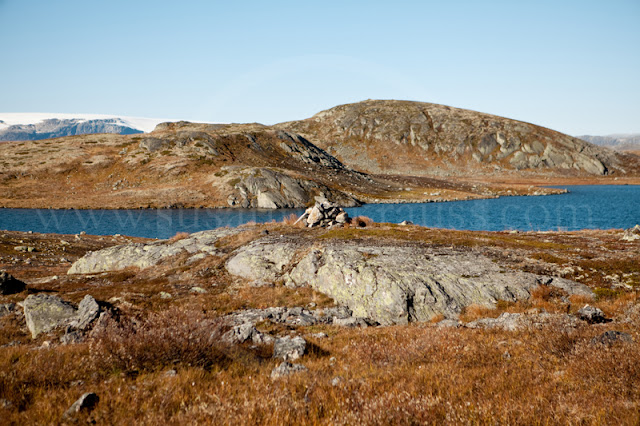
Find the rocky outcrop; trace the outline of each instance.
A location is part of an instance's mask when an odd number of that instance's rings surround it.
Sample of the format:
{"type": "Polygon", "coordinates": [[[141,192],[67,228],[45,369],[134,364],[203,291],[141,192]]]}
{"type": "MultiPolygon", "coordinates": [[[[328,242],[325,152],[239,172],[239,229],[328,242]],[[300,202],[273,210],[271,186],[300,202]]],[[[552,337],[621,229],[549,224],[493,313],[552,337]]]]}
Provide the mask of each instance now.
{"type": "Polygon", "coordinates": [[[26,289],[26,284],[9,274],[5,271],[0,271],[0,295],[7,295],[21,292],[26,289]]]}
{"type": "Polygon", "coordinates": [[[281,279],[289,286],[309,286],[329,296],[352,311],[354,317],[367,318],[384,325],[430,320],[435,315],[442,314],[448,317],[456,317],[465,306],[476,304],[493,307],[498,300],[512,301],[529,298],[531,288],[541,285],[550,285],[558,287],[570,294],[592,295],[591,291],[585,286],[568,280],[506,270],[482,255],[417,246],[378,245],[372,244],[330,244],[308,248],[299,246],[294,242],[275,242],[266,237],[237,250],[227,263],[229,273],[253,280],[266,276],[272,279],[281,279]]]}
{"type": "Polygon", "coordinates": [[[351,207],[360,205],[359,201],[344,192],[332,189],[321,183],[308,179],[292,177],[283,170],[279,169],[257,168],[247,168],[236,170],[226,178],[229,185],[233,184],[234,191],[228,198],[227,203],[232,207],[255,208],[275,209],[280,208],[296,208],[305,207],[316,200],[324,200],[328,199],[335,200],[338,204],[351,207]]]}
{"type": "Polygon", "coordinates": [[[596,146],[579,139],[535,125],[492,115],[440,105],[408,101],[368,100],[358,103],[341,105],[319,113],[306,120],[284,123],[278,127],[305,135],[315,144],[334,155],[343,162],[364,172],[413,175],[427,175],[446,170],[453,170],[459,173],[468,173],[470,168],[475,172],[493,173],[495,168],[540,171],[548,170],[603,175],[613,172],[625,173],[630,159],[638,167],[637,159],[596,146]]]}
{"type": "Polygon", "coordinates": [[[172,257],[184,252],[190,254],[192,258],[201,254],[208,255],[214,255],[219,254],[214,244],[221,238],[242,232],[241,228],[222,228],[214,230],[194,233],[183,239],[174,242],[164,241],[159,241],[147,244],[142,243],[121,245],[89,253],[74,263],[69,270],[67,274],[94,274],[109,271],[117,271],[132,267],[142,269],[153,266],[168,258],[172,257]]]}

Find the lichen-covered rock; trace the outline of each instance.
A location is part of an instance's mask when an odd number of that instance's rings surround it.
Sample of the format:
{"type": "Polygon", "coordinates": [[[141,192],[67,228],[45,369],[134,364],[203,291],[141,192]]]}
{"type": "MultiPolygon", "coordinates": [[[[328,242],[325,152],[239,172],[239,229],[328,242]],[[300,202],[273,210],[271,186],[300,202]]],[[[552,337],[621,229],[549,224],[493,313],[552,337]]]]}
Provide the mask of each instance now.
{"type": "Polygon", "coordinates": [[[28,296],[22,303],[27,327],[31,333],[33,338],[35,338],[42,333],[46,333],[56,328],[67,325],[77,319],[77,310],[71,303],[63,301],[59,296],[41,293],[28,296]]]}
{"type": "Polygon", "coordinates": [[[437,249],[415,245],[400,246],[370,243],[366,245],[349,243],[317,245],[312,248],[301,248],[293,241],[279,241],[262,239],[237,250],[227,264],[227,271],[251,279],[258,279],[265,276],[283,281],[292,286],[308,286],[331,297],[340,304],[348,307],[355,318],[365,318],[384,325],[403,324],[412,321],[428,321],[435,315],[441,314],[454,319],[466,305],[477,304],[492,308],[498,300],[514,301],[529,298],[531,289],[540,285],[556,286],[571,294],[593,295],[586,286],[571,281],[504,269],[485,256],[448,249],[437,249]],[[280,253],[274,262],[273,253],[280,253]]]}
{"type": "Polygon", "coordinates": [[[243,232],[241,228],[220,228],[215,230],[198,232],[190,235],[186,238],[174,242],[168,241],[159,241],[147,244],[137,243],[116,246],[89,253],[74,263],[69,270],[67,274],[93,274],[110,271],[117,271],[132,267],[144,269],[155,265],[166,259],[184,252],[194,255],[198,254],[213,255],[219,254],[214,244],[221,238],[243,232]]]}
{"type": "Polygon", "coordinates": [[[21,292],[26,289],[26,284],[20,280],[16,279],[16,278],[4,271],[0,271],[0,294],[7,295],[21,292]]]}

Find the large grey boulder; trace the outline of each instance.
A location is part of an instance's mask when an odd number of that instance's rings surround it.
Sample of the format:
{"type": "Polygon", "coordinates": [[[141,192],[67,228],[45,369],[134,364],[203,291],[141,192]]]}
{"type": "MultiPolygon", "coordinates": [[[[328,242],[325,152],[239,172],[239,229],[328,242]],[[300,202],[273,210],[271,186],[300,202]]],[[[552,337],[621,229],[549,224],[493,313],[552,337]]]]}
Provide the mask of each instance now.
{"type": "Polygon", "coordinates": [[[472,304],[494,307],[498,300],[514,301],[529,298],[531,289],[540,285],[549,285],[561,288],[569,294],[593,295],[588,287],[572,281],[504,269],[485,256],[448,249],[438,249],[416,245],[399,246],[370,243],[366,245],[349,243],[318,245],[312,248],[300,247],[293,241],[276,241],[263,239],[238,249],[227,264],[228,272],[252,279],[266,277],[279,279],[291,286],[308,286],[331,297],[340,304],[348,307],[355,318],[367,318],[382,325],[403,324],[412,321],[429,321],[434,315],[443,314],[449,318],[456,318],[463,308],[472,304]],[[277,265],[273,260],[272,253],[290,253],[279,257],[277,265]]]}
{"type": "Polygon", "coordinates": [[[21,292],[26,289],[26,284],[4,271],[0,271],[0,294],[7,295],[21,292]]]}
{"type": "Polygon", "coordinates": [[[56,328],[63,326],[68,325],[77,318],[77,310],[71,303],[63,301],[59,296],[41,293],[28,296],[22,303],[27,327],[31,333],[33,338],[35,338],[42,333],[46,333],[56,328]]]}
{"type": "Polygon", "coordinates": [[[74,263],[67,273],[72,274],[93,274],[110,271],[117,271],[132,267],[141,269],[145,269],[158,264],[164,260],[184,252],[197,256],[202,254],[209,255],[215,255],[220,254],[214,244],[221,238],[243,232],[242,228],[219,228],[219,229],[194,233],[183,239],[172,242],[168,240],[153,242],[148,244],[136,243],[116,246],[89,253],[74,263]]]}

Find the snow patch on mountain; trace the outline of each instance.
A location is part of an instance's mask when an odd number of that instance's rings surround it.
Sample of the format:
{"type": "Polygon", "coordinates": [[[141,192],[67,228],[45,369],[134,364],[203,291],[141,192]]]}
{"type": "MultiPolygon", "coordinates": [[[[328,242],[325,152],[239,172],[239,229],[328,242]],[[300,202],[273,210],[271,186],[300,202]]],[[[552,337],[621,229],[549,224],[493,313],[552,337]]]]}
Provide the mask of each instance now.
{"type": "Polygon", "coordinates": [[[178,120],[154,118],[132,117],[98,114],[82,114],[60,113],[0,113],[0,131],[14,125],[34,125],[50,119],[67,120],[73,120],[78,123],[94,120],[114,120],[114,123],[125,127],[129,127],[147,133],[152,131],[157,124],[164,122],[178,121],[178,120]]]}

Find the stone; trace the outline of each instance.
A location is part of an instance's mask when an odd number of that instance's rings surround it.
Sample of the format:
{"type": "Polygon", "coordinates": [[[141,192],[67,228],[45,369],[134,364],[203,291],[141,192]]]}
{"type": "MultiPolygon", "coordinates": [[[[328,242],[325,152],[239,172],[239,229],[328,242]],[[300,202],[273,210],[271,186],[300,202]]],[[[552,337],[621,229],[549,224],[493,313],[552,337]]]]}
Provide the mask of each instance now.
{"type": "Polygon", "coordinates": [[[444,319],[435,324],[436,327],[441,328],[458,328],[460,325],[459,321],[452,319],[444,319]]]}
{"type": "Polygon", "coordinates": [[[293,361],[303,356],[306,348],[306,341],[302,337],[298,336],[294,337],[286,336],[282,338],[276,338],[274,345],[274,352],[273,357],[282,359],[285,361],[293,361]]]}
{"type": "Polygon", "coordinates": [[[310,213],[308,215],[306,221],[308,226],[311,227],[315,226],[321,222],[324,218],[324,211],[321,206],[321,204],[317,203],[312,209],[310,213]]]}
{"type": "Polygon", "coordinates": [[[341,211],[343,212],[338,213],[335,218],[335,221],[340,224],[348,223],[349,219],[349,216],[347,212],[341,211]]]}
{"type": "Polygon", "coordinates": [[[63,415],[63,418],[67,419],[71,419],[81,414],[87,414],[91,412],[95,408],[98,403],[100,399],[97,394],[93,393],[85,393],[68,408],[63,415]]]}
{"type": "Polygon", "coordinates": [[[91,323],[99,316],[100,312],[100,307],[94,298],[90,295],[86,295],[81,301],[78,306],[77,315],[78,318],[71,323],[72,326],[80,330],[84,330],[88,328],[91,323]]]}
{"type": "Polygon", "coordinates": [[[0,294],[4,295],[8,295],[18,293],[24,291],[26,288],[26,284],[20,280],[17,279],[5,271],[0,271],[0,294]]]}
{"type": "Polygon", "coordinates": [[[160,298],[163,299],[171,299],[173,297],[170,293],[162,291],[159,294],[160,298]]]}
{"type": "Polygon", "coordinates": [[[616,343],[621,342],[629,343],[633,342],[632,336],[627,333],[614,330],[609,330],[592,339],[591,343],[595,345],[599,344],[606,346],[610,346],[616,343]]]}
{"type": "Polygon", "coordinates": [[[16,304],[14,303],[8,303],[6,304],[0,304],[0,318],[14,313],[16,312],[16,304]]]}
{"type": "Polygon", "coordinates": [[[623,235],[622,240],[628,241],[632,241],[639,240],[640,238],[640,224],[639,226],[638,224],[633,227],[625,230],[623,235]]]}
{"type": "Polygon", "coordinates": [[[77,319],[77,312],[75,307],[69,303],[64,301],[58,296],[40,293],[38,294],[29,296],[22,302],[26,324],[34,339],[42,333],[46,333],[56,328],[67,325],[77,319]]]}
{"type": "Polygon", "coordinates": [[[604,323],[610,321],[610,320],[606,318],[602,310],[598,308],[591,306],[587,304],[584,307],[577,311],[578,318],[591,324],[604,323]]]}
{"type": "Polygon", "coordinates": [[[197,294],[206,294],[207,292],[207,290],[201,287],[195,286],[190,289],[191,294],[192,293],[197,294]]]}
{"type": "Polygon", "coordinates": [[[271,371],[271,379],[274,380],[288,376],[294,374],[303,372],[308,371],[308,368],[300,364],[295,364],[288,362],[283,362],[271,371]]]}

